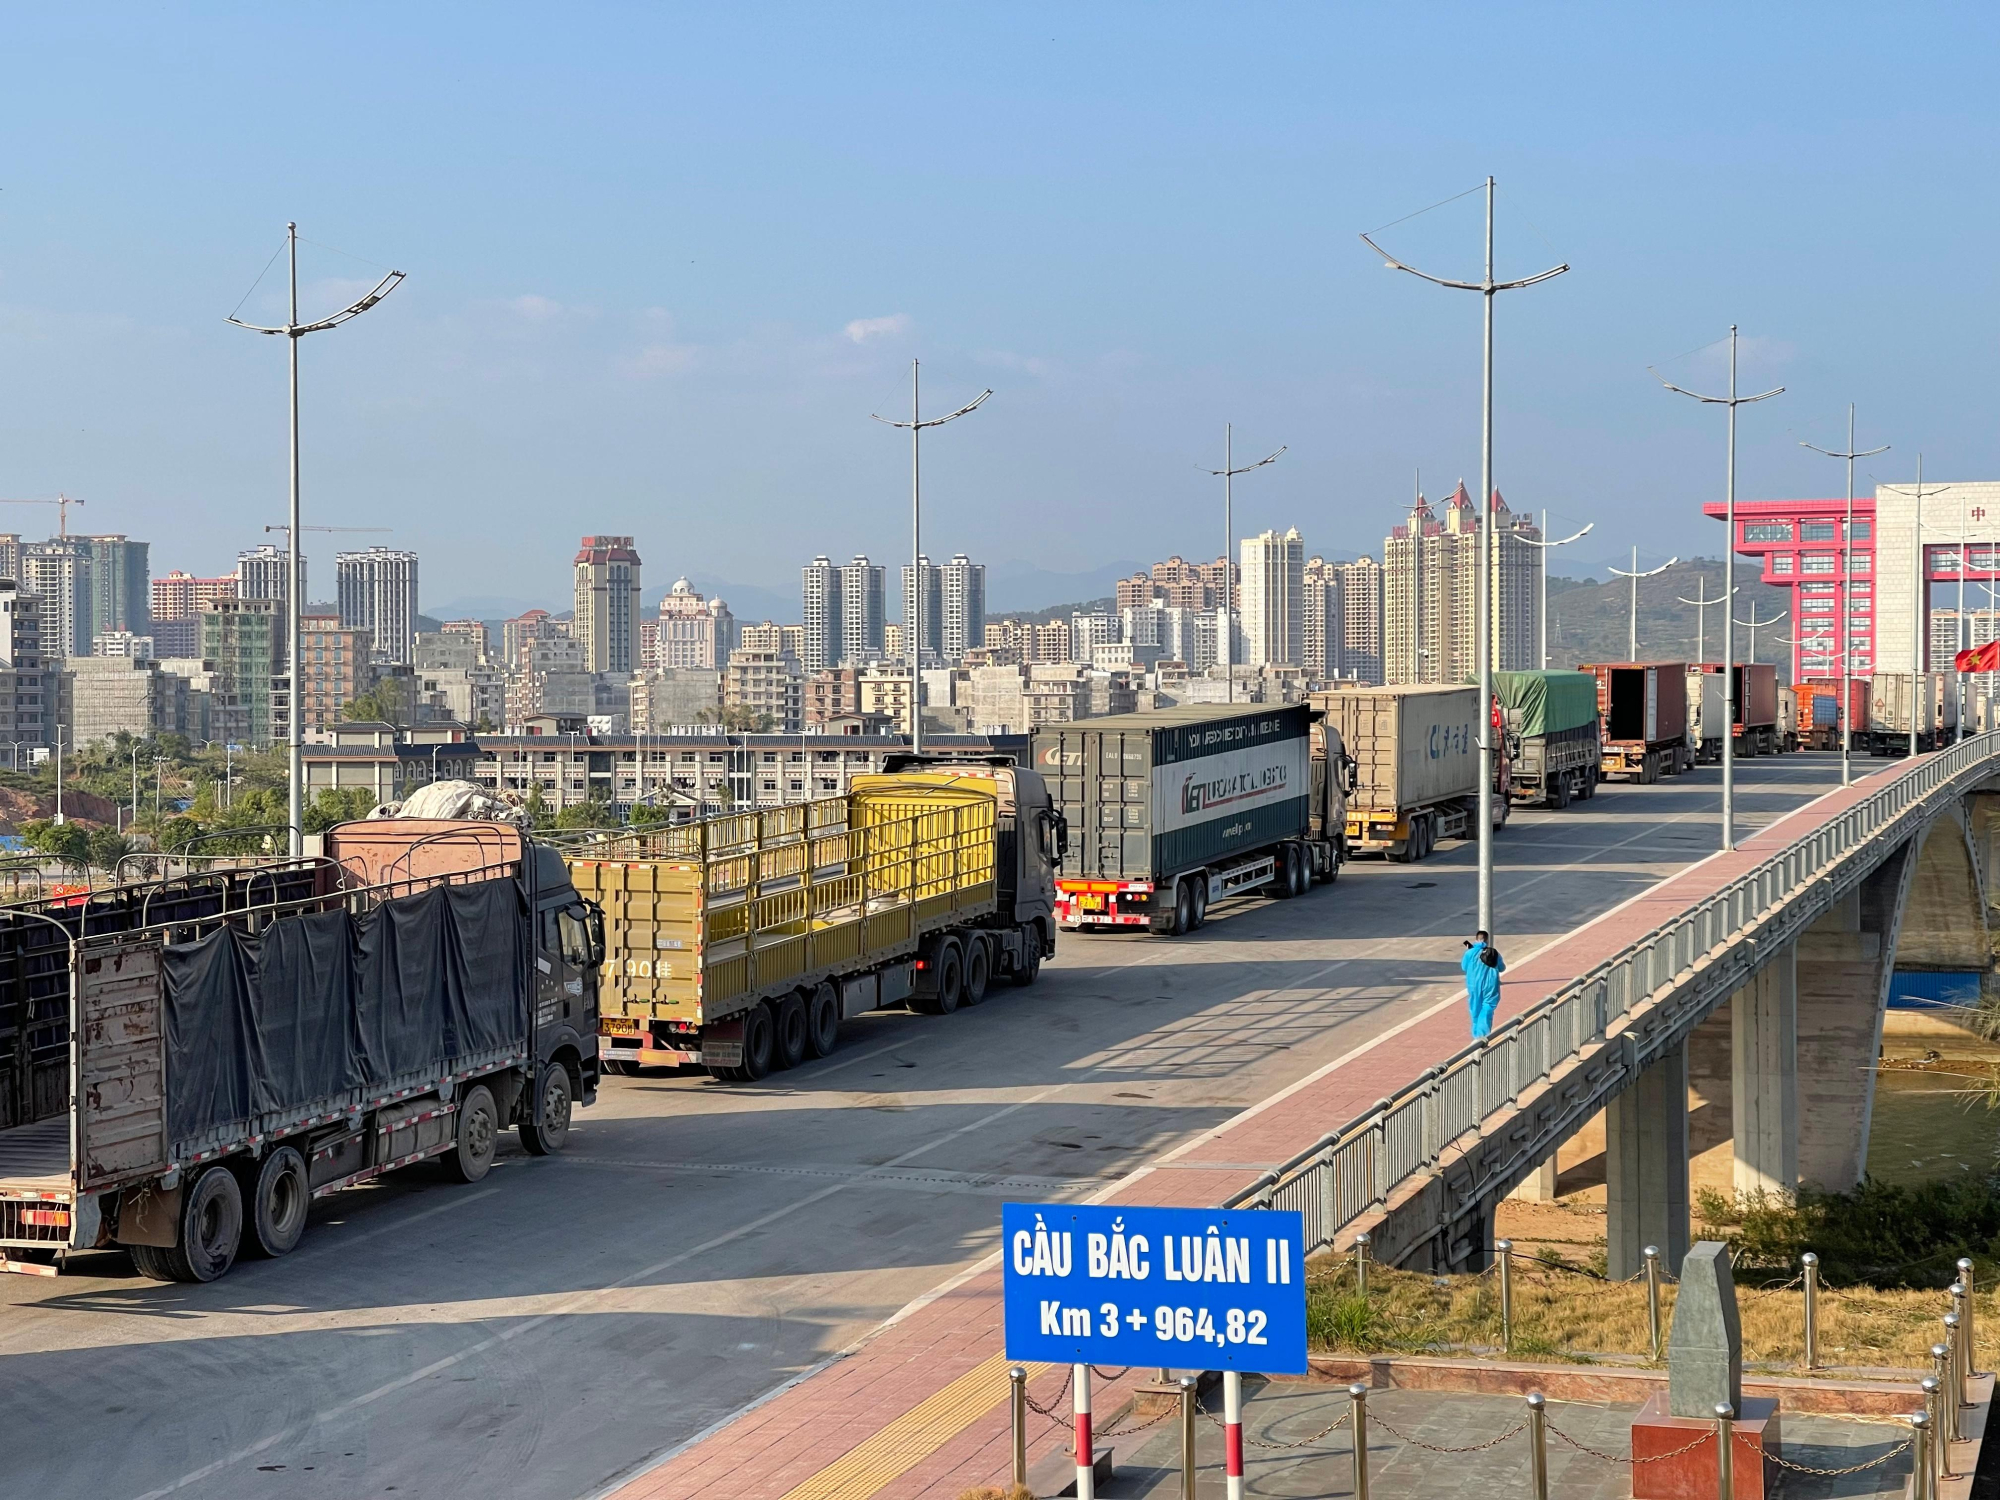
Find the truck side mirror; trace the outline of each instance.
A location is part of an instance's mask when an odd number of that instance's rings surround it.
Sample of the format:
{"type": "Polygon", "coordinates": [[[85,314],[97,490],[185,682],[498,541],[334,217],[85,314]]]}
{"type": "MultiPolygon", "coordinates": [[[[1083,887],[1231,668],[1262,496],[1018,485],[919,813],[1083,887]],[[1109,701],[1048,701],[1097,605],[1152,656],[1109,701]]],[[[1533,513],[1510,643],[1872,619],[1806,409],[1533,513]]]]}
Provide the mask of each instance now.
{"type": "Polygon", "coordinates": [[[606,944],[603,913],[601,907],[594,903],[587,903],[587,930],[590,949],[590,967],[602,966],[606,956],[606,944]]]}
{"type": "Polygon", "coordinates": [[[1358,759],[1350,755],[1343,754],[1342,761],[1344,785],[1346,794],[1350,796],[1354,794],[1358,785],[1358,759]]]}
{"type": "Polygon", "coordinates": [[[1050,839],[1052,862],[1059,862],[1066,856],[1069,846],[1069,832],[1066,816],[1059,811],[1051,810],[1045,814],[1044,826],[1050,839]]]}

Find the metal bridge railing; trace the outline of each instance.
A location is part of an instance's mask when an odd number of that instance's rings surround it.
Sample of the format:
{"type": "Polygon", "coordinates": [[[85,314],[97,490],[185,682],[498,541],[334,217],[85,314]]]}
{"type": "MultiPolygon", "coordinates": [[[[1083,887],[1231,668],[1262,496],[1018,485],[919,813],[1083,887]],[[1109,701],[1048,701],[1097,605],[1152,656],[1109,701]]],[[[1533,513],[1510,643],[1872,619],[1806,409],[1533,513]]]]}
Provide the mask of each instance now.
{"type": "Polygon", "coordinates": [[[1515,1103],[1521,1094],[1619,1030],[1619,1023],[1651,995],[1679,980],[1732,936],[1831,874],[1867,842],[1902,829],[1903,820],[1935,798],[1960,795],[1969,785],[2000,770],[2000,732],[1977,735],[1914,761],[1866,797],[1786,846],[1717,891],[1394,1093],[1271,1172],[1224,1205],[1301,1210],[1308,1251],[1328,1245],[1345,1226],[1384,1204],[1404,1183],[1435,1168],[1442,1152],[1515,1103]]]}

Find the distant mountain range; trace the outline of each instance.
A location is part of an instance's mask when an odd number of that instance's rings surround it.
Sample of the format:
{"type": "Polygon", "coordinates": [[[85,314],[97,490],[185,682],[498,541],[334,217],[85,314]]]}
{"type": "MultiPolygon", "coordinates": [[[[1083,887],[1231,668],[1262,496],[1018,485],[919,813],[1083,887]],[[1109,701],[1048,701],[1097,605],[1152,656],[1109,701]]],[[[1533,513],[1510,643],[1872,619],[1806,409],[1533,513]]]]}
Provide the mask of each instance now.
{"type": "MultiPolygon", "coordinates": [[[[1683,598],[1719,599],[1723,591],[1723,565],[1720,559],[1695,558],[1638,583],[1638,651],[1640,660],[1721,660],[1723,617],[1719,602],[1701,611],[1683,598]],[[1706,613],[1705,632],[1697,615],[1706,613]]],[[[1549,642],[1552,667],[1565,668],[1583,662],[1627,660],[1632,583],[1625,578],[1575,579],[1551,575],[1549,582],[1549,642]]],[[[1787,666],[1792,649],[1780,639],[1796,635],[1796,623],[1789,615],[1789,591],[1757,583],[1757,563],[1738,560],[1736,620],[1777,621],[1756,631],[1757,660],[1787,666]]],[[[1740,624],[1736,632],[1738,660],[1749,660],[1750,630],[1740,624]]]]}

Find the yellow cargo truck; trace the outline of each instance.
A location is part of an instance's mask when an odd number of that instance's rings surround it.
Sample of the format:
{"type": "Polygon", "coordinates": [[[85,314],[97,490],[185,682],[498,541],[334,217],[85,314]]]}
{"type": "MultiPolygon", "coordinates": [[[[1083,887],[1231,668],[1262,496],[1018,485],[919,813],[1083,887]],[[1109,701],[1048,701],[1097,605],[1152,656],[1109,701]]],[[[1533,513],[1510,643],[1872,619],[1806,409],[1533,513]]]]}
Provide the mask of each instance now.
{"type": "Polygon", "coordinates": [[[1054,866],[1065,832],[1041,776],[1002,757],[977,760],[891,756],[884,774],[858,777],[841,797],[731,814],[574,845],[564,853],[574,885],[604,910],[607,951],[600,982],[600,1055],[615,1072],[674,1065],[703,1065],[718,1079],[746,1082],[835,1050],[843,1020],[891,1004],[936,1014],[979,1003],[996,977],[1031,985],[1054,948],[1054,866]]]}

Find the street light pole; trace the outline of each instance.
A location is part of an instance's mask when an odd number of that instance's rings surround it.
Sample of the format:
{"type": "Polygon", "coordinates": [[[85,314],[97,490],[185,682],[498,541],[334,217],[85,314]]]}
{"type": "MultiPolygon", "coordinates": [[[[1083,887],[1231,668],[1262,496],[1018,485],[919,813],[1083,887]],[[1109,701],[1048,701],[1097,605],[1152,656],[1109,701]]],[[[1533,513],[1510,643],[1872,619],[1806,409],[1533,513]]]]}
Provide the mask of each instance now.
{"type": "Polygon", "coordinates": [[[1261,460],[1241,467],[1233,466],[1233,425],[1225,422],[1225,464],[1223,469],[1207,471],[1212,475],[1225,478],[1225,545],[1223,551],[1223,604],[1219,613],[1218,654],[1225,671],[1227,702],[1233,703],[1233,643],[1230,638],[1235,589],[1235,565],[1231,555],[1233,544],[1233,477],[1270,464],[1286,450],[1287,444],[1261,460]]]}
{"type": "Polygon", "coordinates": [[[1544,507],[1543,514],[1542,540],[1519,538],[1527,544],[1538,549],[1540,558],[1540,607],[1537,620],[1538,638],[1536,655],[1543,670],[1550,669],[1550,656],[1548,634],[1548,555],[1553,548],[1575,542],[1594,529],[1594,523],[1588,523],[1580,530],[1567,537],[1553,541],[1547,540],[1549,513],[1544,507]]]}
{"type": "MultiPolygon", "coordinates": [[[[1652,371],[1667,389],[1705,404],[1715,404],[1727,407],[1726,530],[1724,586],[1725,600],[1734,596],[1734,561],[1738,543],[1735,518],[1736,434],[1738,406],[1765,400],[1783,392],[1783,386],[1747,398],[1737,394],[1737,325],[1731,325],[1729,391],[1727,397],[1706,396],[1681,388],[1652,371]]],[[[1721,849],[1726,852],[1734,848],[1734,767],[1733,732],[1724,732],[1721,745],[1723,778],[1721,818],[1721,849]]],[[[1735,691],[1733,614],[1725,604],[1724,635],[1725,725],[1733,727],[1735,720],[1735,691]]]]}
{"type": "Polygon", "coordinates": [[[1484,183],[1486,204],[1484,278],[1476,282],[1437,277],[1395,259],[1365,234],[1359,236],[1394,270],[1400,270],[1446,288],[1480,292],[1483,302],[1482,469],[1480,541],[1475,595],[1476,633],[1480,703],[1476,720],[1480,752],[1480,781],[1478,795],[1478,929],[1493,933],[1492,895],[1493,873],[1492,825],[1495,748],[1492,730],[1492,611],[1491,598],[1493,563],[1493,337],[1494,297],[1501,291],[1524,288],[1563,274],[1570,268],[1566,263],[1519,280],[1500,282],[1494,277],[1494,179],[1490,175],[1484,183]]]}
{"type": "Polygon", "coordinates": [[[1775,624],[1783,620],[1790,611],[1781,611],[1770,619],[1758,621],[1754,601],[1751,619],[1747,621],[1736,621],[1736,623],[1747,626],[1750,630],[1748,663],[1755,665],[1757,660],[1755,632],[1758,628],[1775,624]]]}
{"type": "Polygon", "coordinates": [[[1632,551],[1633,568],[1629,571],[1609,567],[1608,571],[1618,576],[1627,576],[1631,581],[1630,606],[1628,630],[1628,660],[1636,663],[1638,659],[1636,623],[1638,582],[1641,578],[1657,576],[1678,563],[1677,555],[1656,568],[1642,572],[1637,569],[1637,547],[1633,546],[1632,551]]]}
{"type": "MultiPolygon", "coordinates": [[[[1928,584],[1924,562],[1921,506],[1926,494],[1923,479],[1923,455],[1921,451],[1917,456],[1915,493],[1913,498],[1912,559],[1913,563],[1912,680],[1908,710],[1910,718],[1909,755],[1914,758],[1919,749],[1919,716],[1917,710],[1917,695],[1924,686],[1922,681],[1927,651],[1928,584]]],[[[1942,494],[1954,486],[1932,487],[1928,492],[1931,496],[1942,494]]]]}
{"type": "Polygon", "coordinates": [[[1705,608],[1710,605],[1727,602],[1729,595],[1724,595],[1717,599],[1711,600],[1706,597],[1705,577],[1698,578],[1698,596],[1696,600],[1688,600],[1683,596],[1677,596],[1680,602],[1696,605],[1698,609],[1698,624],[1697,665],[1705,661],[1705,608]]]}
{"type": "Polygon", "coordinates": [[[911,435],[912,491],[912,535],[913,619],[906,621],[911,659],[910,676],[911,744],[913,753],[921,753],[922,716],[921,707],[921,660],[924,586],[921,568],[920,437],[925,429],[941,426],[978,408],[992,393],[990,387],[966,404],[942,417],[924,420],[920,417],[919,382],[919,361],[912,359],[912,414],[908,423],[870,414],[873,419],[892,427],[909,429],[911,435]]]}
{"type": "Polygon", "coordinates": [[[1851,784],[1852,623],[1851,619],[1852,539],[1854,520],[1854,463],[1856,459],[1888,451],[1890,444],[1859,451],[1854,449],[1854,403],[1849,403],[1847,442],[1845,452],[1833,452],[1802,441],[1800,445],[1827,456],[1845,460],[1847,481],[1846,515],[1841,554],[1840,610],[1841,670],[1841,700],[1839,715],[1841,724],[1842,786],[1851,784]]]}
{"type": "Polygon", "coordinates": [[[302,604],[299,402],[299,340],[307,334],[330,329],[372,308],[404,279],[403,272],[391,270],[369,293],[342,310],[311,323],[300,324],[298,314],[297,237],[295,221],[287,225],[287,248],[289,255],[289,316],[286,325],[267,327],[245,323],[231,315],[226,321],[250,331],[287,337],[289,356],[290,493],[287,623],[288,693],[288,814],[290,825],[289,853],[295,860],[303,855],[303,702],[298,639],[302,604]]]}

